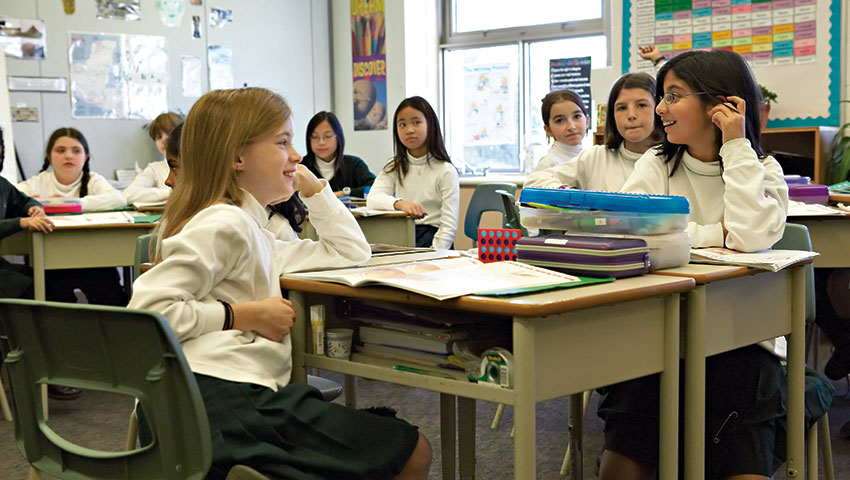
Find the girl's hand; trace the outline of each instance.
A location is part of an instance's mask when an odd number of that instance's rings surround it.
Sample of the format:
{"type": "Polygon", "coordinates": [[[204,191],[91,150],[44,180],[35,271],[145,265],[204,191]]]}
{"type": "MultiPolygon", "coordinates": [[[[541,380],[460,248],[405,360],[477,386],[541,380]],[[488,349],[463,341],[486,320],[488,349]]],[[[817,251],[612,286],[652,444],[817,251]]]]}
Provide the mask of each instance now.
{"type": "Polygon", "coordinates": [[[649,46],[639,47],[639,54],[641,58],[654,62],[658,59],[662,57],[656,45],[647,45],[649,46]]]}
{"type": "Polygon", "coordinates": [[[38,206],[33,206],[28,209],[28,216],[31,217],[42,217],[46,216],[46,215],[42,207],[38,206]]]}
{"type": "Polygon", "coordinates": [[[298,164],[294,179],[294,190],[300,191],[304,197],[310,197],[322,190],[324,185],[308,168],[301,164],[298,164]]]}
{"type": "Polygon", "coordinates": [[[392,205],[395,209],[403,211],[415,219],[419,219],[425,217],[428,213],[420,203],[407,201],[403,200],[398,200],[392,205]]]}
{"type": "Polygon", "coordinates": [[[724,99],[720,97],[721,102],[710,109],[707,114],[711,120],[722,132],[722,144],[734,139],[745,137],[745,123],[746,103],[744,99],[736,96],[729,96],[724,99]]]}
{"type": "Polygon", "coordinates": [[[54,225],[50,219],[42,214],[42,216],[38,216],[24,217],[20,219],[20,224],[22,228],[32,231],[38,231],[44,233],[48,233],[52,232],[54,225]]]}
{"type": "Polygon", "coordinates": [[[263,300],[233,304],[233,328],[245,331],[253,331],[266,338],[275,342],[280,342],[288,334],[295,320],[295,311],[290,301],[280,297],[270,297],[263,300]]]}

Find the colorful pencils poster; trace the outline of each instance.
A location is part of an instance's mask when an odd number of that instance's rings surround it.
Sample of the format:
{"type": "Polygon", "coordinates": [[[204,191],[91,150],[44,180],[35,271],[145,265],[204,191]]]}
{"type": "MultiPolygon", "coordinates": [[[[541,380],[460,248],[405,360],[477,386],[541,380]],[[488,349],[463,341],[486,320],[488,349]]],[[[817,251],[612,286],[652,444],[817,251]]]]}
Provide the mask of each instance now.
{"type": "Polygon", "coordinates": [[[387,129],[387,117],[386,58],[384,0],[351,0],[351,27],[353,70],[353,101],[355,130],[372,130],[387,129]]]}

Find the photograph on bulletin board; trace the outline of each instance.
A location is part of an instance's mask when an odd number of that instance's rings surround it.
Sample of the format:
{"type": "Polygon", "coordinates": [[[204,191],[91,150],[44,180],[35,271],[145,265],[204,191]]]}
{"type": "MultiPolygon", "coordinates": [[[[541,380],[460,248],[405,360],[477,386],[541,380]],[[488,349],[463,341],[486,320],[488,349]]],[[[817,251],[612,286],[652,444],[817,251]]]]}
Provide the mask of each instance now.
{"type": "Polygon", "coordinates": [[[822,125],[837,125],[839,121],[840,77],[840,0],[624,0],[623,15],[623,47],[622,64],[623,72],[640,71],[656,74],[654,63],[639,57],[638,48],[655,45],[660,53],[668,59],[688,50],[724,49],[736,52],[747,60],[757,81],[778,96],[770,111],[768,127],[802,127],[822,125]],[[800,94],[800,87],[805,85],[805,95],[800,94]]]}
{"type": "Polygon", "coordinates": [[[351,0],[351,26],[353,73],[353,105],[355,130],[387,130],[388,121],[386,75],[386,58],[384,0],[351,0]]]}
{"type": "Polygon", "coordinates": [[[4,17],[0,17],[0,42],[6,57],[25,59],[45,60],[45,25],[42,20],[4,17]]]}

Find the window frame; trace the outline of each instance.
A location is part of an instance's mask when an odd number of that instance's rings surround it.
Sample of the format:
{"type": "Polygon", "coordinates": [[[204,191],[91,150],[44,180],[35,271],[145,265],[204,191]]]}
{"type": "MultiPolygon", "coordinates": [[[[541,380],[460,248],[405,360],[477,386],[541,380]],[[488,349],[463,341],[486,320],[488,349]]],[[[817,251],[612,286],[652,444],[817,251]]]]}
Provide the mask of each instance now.
{"type": "MultiPolygon", "coordinates": [[[[506,170],[501,173],[527,173],[529,167],[524,164],[523,153],[527,145],[528,114],[530,110],[529,90],[530,74],[528,67],[530,45],[536,42],[604,35],[606,39],[608,64],[600,68],[608,68],[612,66],[612,21],[613,15],[612,8],[613,0],[601,0],[602,13],[600,18],[547,24],[465,32],[454,32],[454,0],[440,0],[439,5],[440,28],[439,63],[439,95],[444,136],[449,143],[453,141],[446,117],[447,108],[446,103],[445,56],[447,51],[500,46],[517,44],[519,55],[517,59],[519,67],[518,89],[519,115],[517,138],[519,143],[519,170],[506,170]]],[[[463,175],[467,167],[466,162],[453,160],[463,175]]]]}

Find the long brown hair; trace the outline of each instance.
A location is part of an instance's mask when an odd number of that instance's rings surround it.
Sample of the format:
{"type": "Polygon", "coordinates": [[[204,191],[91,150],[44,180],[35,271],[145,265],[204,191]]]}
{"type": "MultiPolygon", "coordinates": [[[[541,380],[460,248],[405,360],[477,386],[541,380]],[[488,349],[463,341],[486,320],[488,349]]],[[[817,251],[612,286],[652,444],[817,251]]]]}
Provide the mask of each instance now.
{"type": "MultiPolygon", "coordinates": [[[[243,198],[234,166],[235,162],[245,147],[271,135],[284,124],[291,114],[290,108],[281,96],[263,88],[251,88],[211,91],[201,97],[191,109],[183,126],[180,145],[182,168],[181,179],[169,198],[158,232],[163,239],[177,234],[193,216],[202,210],[217,203],[227,203],[240,206],[243,198]]],[[[161,259],[161,249],[158,249],[157,260],[161,259]]]]}

